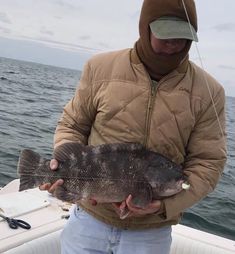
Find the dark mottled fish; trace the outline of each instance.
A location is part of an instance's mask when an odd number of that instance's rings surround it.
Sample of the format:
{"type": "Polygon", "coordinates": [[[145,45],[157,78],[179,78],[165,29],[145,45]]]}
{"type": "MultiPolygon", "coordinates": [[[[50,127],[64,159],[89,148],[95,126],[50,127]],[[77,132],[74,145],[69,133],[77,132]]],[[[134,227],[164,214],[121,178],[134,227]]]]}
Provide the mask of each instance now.
{"type": "Polygon", "coordinates": [[[59,161],[59,165],[58,170],[54,171],[50,170],[50,160],[42,158],[39,154],[27,149],[23,150],[20,156],[18,167],[18,172],[20,176],[20,191],[38,186],[48,182],[52,183],[61,178],[64,180],[64,184],[57,189],[55,193],[56,197],[61,200],[75,203],[79,200],[84,199],[93,199],[101,203],[120,202],[126,199],[130,193],[134,204],[139,207],[144,207],[150,203],[153,199],[159,199],[176,194],[183,189],[186,178],[181,167],[160,154],[147,150],[140,144],[132,143],[120,143],[99,145],[95,147],[82,145],[78,143],[67,143],[58,147],[54,152],[53,157],[59,161]]]}

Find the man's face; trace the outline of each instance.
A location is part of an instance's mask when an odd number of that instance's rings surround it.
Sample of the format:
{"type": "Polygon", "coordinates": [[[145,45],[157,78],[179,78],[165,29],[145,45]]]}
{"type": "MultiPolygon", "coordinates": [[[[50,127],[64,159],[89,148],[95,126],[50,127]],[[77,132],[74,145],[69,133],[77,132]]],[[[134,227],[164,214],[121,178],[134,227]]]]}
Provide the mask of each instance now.
{"type": "Polygon", "coordinates": [[[154,36],[151,31],[150,39],[152,48],[154,52],[161,55],[172,55],[177,53],[183,50],[186,45],[187,41],[187,39],[159,39],[154,36]]]}

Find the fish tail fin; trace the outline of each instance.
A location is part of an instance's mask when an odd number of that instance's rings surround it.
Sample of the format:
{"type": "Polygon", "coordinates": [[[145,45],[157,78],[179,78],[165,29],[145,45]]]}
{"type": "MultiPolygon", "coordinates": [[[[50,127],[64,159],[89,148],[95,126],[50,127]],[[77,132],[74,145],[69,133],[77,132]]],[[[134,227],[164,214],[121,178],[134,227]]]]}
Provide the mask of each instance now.
{"type": "Polygon", "coordinates": [[[27,189],[34,188],[36,185],[36,180],[34,176],[34,171],[38,168],[40,161],[41,156],[37,153],[29,149],[23,149],[21,153],[19,158],[17,170],[18,174],[20,177],[20,182],[19,191],[22,191],[27,189]]]}

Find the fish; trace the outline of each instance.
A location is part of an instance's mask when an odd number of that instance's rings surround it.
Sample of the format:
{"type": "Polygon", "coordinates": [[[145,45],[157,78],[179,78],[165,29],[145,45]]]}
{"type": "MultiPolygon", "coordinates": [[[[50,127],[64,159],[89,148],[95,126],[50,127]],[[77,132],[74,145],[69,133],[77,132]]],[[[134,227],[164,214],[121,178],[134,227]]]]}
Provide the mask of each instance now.
{"type": "MultiPolygon", "coordinates": [[[[22,150],[19,158],[17,170],[20,180],[19,191],[37,187],[45,183],[53,183],[59,179],[63,179],[64,183],[56,189],[54,195],[60,200],[72,203],[77,203],[81,200],[95,200],[99,203],[110,203],[123,202],[131,193],[133,204],[138,207],[143,208],[154,200],[161,199],[174,195],[188,188],[187,177],[184,173],[182,165],[177,164],[168,158],[160,154],[145,148],[142,144],[136,143],[113,143],[94,146],[84,145],[77,142],[70,142],[58,146],[54,151],[52,157],[56,159],[59,163],[57,170],[50,170],[50,159],[45,158],[35,151],[28,149],[22,150]]],[[[119,217],[125,218],[128,212],[127,211],[119,217]]]]}

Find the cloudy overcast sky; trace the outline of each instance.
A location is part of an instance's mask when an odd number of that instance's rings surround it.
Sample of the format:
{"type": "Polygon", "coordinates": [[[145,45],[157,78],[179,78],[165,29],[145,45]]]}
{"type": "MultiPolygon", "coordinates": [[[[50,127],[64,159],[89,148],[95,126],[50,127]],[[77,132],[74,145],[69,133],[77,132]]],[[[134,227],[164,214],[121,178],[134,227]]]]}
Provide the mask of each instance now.
{"type": "MultiPolygon", "coordinates": [[[[83,64],[91,55],[103,51],[108,51],[122,48],[131,47],[138,38],[138,21],[142,0],[39,0],[0,0],[0,56],[43,63],[47,64],[67,67],[75,69],[82,69],[83,64]]],[[[197,43],[198,50],[194,44],[190,52],[191,60],[201,65],[199,60],[198,51],[201,56],[204,68],[214,76],[217,80],[223,84],[227,95],[235,96],[235,20],[235,0],[196,0],[199,24],[199,43],[197,43]]]]}

